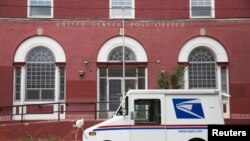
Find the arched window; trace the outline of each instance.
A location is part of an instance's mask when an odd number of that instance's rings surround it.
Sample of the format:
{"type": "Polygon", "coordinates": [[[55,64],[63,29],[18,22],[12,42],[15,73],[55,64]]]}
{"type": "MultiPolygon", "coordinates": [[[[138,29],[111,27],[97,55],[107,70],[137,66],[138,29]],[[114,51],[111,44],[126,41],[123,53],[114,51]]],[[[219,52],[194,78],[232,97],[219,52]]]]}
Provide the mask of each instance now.
{"type": "Polygon", "coordinates": [[[216,62],[215,57],[212,52],[208,49],[204,47],[199,47],[192,51],[190,55],[189,56],[188,60],[189,66],[188,64],[189,80],[189,87],[190,89],[197,88],[202,88],[200,89],[208,88],[208,89],[212,88],[216,88],[216,62]]]}
{"type": "MultiPolygon", "coordinates": [[[[66,94],[65,93],[65,72],[66,58],[65,53],[62,47],[58,42],[51,38],[44,36],[36,36],[28,39],[21,43],[18,47],[14,57],[14,91],[13,89],[14,98],[13,105],[39,104],[51,103],[56,102],[65,101],[66,94]]],[[[35,109],[37,113],[35,115],[33,112],[35,107],[25,106],[21,106],[13,108],[13,113],[18,115],[13,116],[14,120],[21,120],[21,114],[25,114],[24,118],[29,119],[55,119],[59,118],[51,111],[58,111],[58,105],[49,105],[51,106],[46,106],[48,111],[42,108],[35,109]],[[21,108],[20,107],[24,110],[16,110],[21,108]]],[[[65,113],[61,113],[60,116],[61,118],[65,118],[65,113]]]]}
{"type": "Polygon", "coordinates": [[[178,62],[185,65],[183,81],[184,89],[212,89],[219,90],[221,95],[222,103],[223,105],[224,117],[229,118],[230,116],[230,105],[229,96],[230,98],[229,89],[229,79],[228,81],[229,76],[228,61],[228,57],[227,53],[225,49],[221,43],[214,39],[209,37],[202,36],[200,37],[196,37],[186,42],[179,52],[178,62]]]}
{"type": "MultiPolygon", "coordinates": [[[[108,60],[111,61],[121,61],[123,60],[123,47],[118,47],[114,49],[110,52],[108,60]]],[[[136,60],[134,52],[130,49],[126,47],[124,49],[125,50],[124,57],[125,55],[125,60],[128,61],[134,61],[136,60]]]]}
{"type": "Polygon", "coordinates": [[[25,100],[36,100],[40,101],[45,100],[54,100],[55,94],[54,96],[55,86],[55,59],[53,53],[48,49],[44,47],[39,47],[30,51],[27,56],[26,69],[26,95],[25,100]]]}

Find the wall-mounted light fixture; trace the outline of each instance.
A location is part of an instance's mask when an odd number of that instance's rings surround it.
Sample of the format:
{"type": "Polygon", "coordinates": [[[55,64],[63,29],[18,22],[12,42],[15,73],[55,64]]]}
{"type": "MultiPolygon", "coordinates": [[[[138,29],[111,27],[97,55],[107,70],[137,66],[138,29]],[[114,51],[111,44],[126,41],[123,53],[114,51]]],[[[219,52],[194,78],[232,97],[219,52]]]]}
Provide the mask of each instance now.
{"type": "Polygon", "coordinates": [[[79,74],[80,78],[83,78],[85,75],[87,71],[87,66],[89,63],[90,62],[86,59],[84,59],[83,62],[84,65],[85,63],[85,68],[84,66],[82,70],[79,70],[79,74]]]}
{"type": "Polygon", "coordinates": [[[86,66],[89,62],[88,60],[83,60],[83,62],[86,66]]]}
{"type": "Polygon", "coordinates": [[[83,70],[79,70],[79,75],[81,78],[84,77],[85,73],[85,71],[83,70]]]}
{"type": "Polygon", "coordinates": [[[166,75],[166,71],[167,70],[164,69],[160,70],[161,75],[166,75]]]}

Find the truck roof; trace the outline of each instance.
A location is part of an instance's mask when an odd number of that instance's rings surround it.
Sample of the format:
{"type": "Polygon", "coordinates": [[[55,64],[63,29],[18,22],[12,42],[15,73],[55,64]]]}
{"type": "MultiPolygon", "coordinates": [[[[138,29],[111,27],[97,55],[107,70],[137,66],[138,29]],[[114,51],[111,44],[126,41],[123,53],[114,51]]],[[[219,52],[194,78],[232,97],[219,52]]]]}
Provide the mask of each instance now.
{"type": "Polygon", "coordinates": [[[216,95],[219,94],[219,91],[215,89],[207,90],[192,90],[176,89],[149,89],[147,90],[129,90],[127,93],[127,95],[132,94],[153,94],[151,93],[158,94],[174,94],[178,95],[187,94],[202,94],[206,95],[207,94],[211,95],[212,94],[216,95]]]}

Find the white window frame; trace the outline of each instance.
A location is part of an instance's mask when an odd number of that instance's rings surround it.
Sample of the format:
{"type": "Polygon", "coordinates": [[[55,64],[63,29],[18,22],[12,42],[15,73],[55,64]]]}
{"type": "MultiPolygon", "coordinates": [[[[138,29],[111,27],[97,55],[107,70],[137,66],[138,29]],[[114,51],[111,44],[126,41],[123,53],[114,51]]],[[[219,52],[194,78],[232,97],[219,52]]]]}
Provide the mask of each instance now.
{"type": "Polygon", "coordinates": [[[112,16],[112,0],[109,0],[109,10],[110,8],[109,13],[109,17],[112,19],[134,19],[135,17],[135,0],[130,0],[132,1],[132,5],[131,14],[130,16],[122,16],[124,15],[118,16],[112,16]]]}
{"type": "MultiPolygon", "coordinates": [[[[51,50],[53,53],[55,57],[55,62],[62,62],[60,63],[66,62],[66,56],[64,51],[61,45],[56,41],[55,40],[48,37],[42,36],[36,36],[28,39],[21,43],[19,47],[18,47],[14,57],[14,63],[25,63],[26,61],[26,57],[29,52],[30,51],[36,47],[40,46],[45,47],[51,50]]],[[[51,100],[47,101],[26,101],[25,97],[26,95],[26,65],[20,66],[21,70],[21,85],[20,100],[15,101],[15,87],[14,85],[13,92],[13,105],[35,104],[42,104],[54,102],[64,101],[67,99],[61,100],[60,99],[60,81],[59,83],[60,78],[60,74],[59,70],[60,70],[59,66],[55,66],[55,98],[52,102],[51,100]]],[[[24,115],[23,118],[26,119],[32,120],[51,119],[56,119],[58,118],[58,114],[59,113],[55,112],[51,114],[32,114],[24,115]]],[[[17,107],[13,107],[13,120],[21,120],[21,115],[14,115],[17,114],[21,114],[21,106],[17,107]],[[19,110],[16,109],[18,108],[19,110]]],[[[58,106],[56,103],[53,107],[53,111],[58,111],[58,106]]],[[[65,113],[61,113],[63,114],[60,114],[61,119],[65,119],[65,113]]],[[[23,107],[23,112],[25,113],[28,107],[24,106],[23,107]]],[[[65,104],[62,104],[64,110],[66,108],[65,104]]],[[[15,82],[15,78],[14,76],[13,82],[15,82]]],[[[64,95],[65,95],[66,98],[66,92],[64,95]]],[[[65,72],[66,74],[66,69],[65,72]]]]}
{"type": "MultiPolygon", "coordinates": [[[[226,111],[224,114],[225,119],[226,118],[230,118],[230,109],[229,111],[230,107],[230,103],[229,105],[230,100],[229,89],[229,73],[228,66],[225,71],[226,71],[226,75],[227,85],[226,90],[227,88],[227,93],[222,92],[221,100],[223,105],[223,111],[226,111]]],[[[221,72],[222,69],[220,65],[219,68],[220,73],[219,71],[220,76],[219,76],[220,78],[218,78],[220,82],[222,82],[221,77],[222,73],[221,74],[222,70],[221,72]]],[[[221,86],[222,88],[222,83],[220,84],[220,88],[218,89],[222,89],[221,86]]]]}
{"type": "MultiPolygon", "coordinates": [[[[104,63],[102,62],[109,63],[114,63],[114,61],[109,61],[109,55],[111,51],[117,47],[125,45],[124,46],[132,50],[135,54],[136,61],[130,61],[133,62],[143,63],[148,62],[147,55],[145,50],[141,44],[136,40],[132,38],[128,37],[125,36],[123,41],[123,37],[121,36],[117,37],[112,38],[104,43],[100,49],[97,56],[97,63],[104,63]],[[124,42],[124,45],[123,43],[124,42]]],[[[97,68],[97,98],[98,102],[100,98],[100,70],[101,69],[97,68]]],[[[148,68],[145,68],[145,89],[148,89],[148,68]]],[[[97,110],[99,110],[99,103],[97,106],[97,110]]],[[[139,77],[137,75],[136,79],[138,80],[139,77]]],[[[131,80],[131,77],[127,77],[128,79],[130,78],[131,80]]],[[[136,77],[132,77],[133,80],[136,77]]],[[[99,112],[98,115],[97,117],[99,117],[99,112]]],[[[118,78],[121,79],[121,77],[118,78]]],[[[107,85],[109,84],[107,83],[106,83],[107,85]]],[[[113,115],[113,114],[114,113],[110,114],[113,115]]],[[[138,88],[138,85],[137,86],[138,88]]]]}
{"type": "MultiPolygon", "coordinates": [[[[211,63],[215,65],[215,87],[198,87],[190,88],[190,83],[188,80],[187,84],[188,82],[188,89],[217,89],[218,87],[218,82],[219,84],[218,79],[218,73],[217,75],[218,65],[216,64],[216,59],[214,53],[215,52],[212,52],[209,48],[202,46],[198,47],[200,46],[197,47],[193,50],[197,50],[195,49],[200,48],[204,50],[208,50],[213,56],[215,59],[215,60],[210,62],[211,61],[205,62],[207,61],[202,61],[202,63],[200,62],[195,62],[189,63],[188,67],[189,66],[194,63],[195,64],[197,65],[198,63],[205,64],[209,63],[209,64],[211,63]]],[[[194,51],[190,52],[189,56],[193,53],[193,52],[194,51]]],[[[203,70],[197,70],[196,71],[200,72],[203,70]]],[[[190,66],[188,71],[190,72],[190,66]]],[[[190,76],[187,77],[190,78],[190,76]]],[[[206,78],[205,81],[207,81],[206,78]]]]}
{"type": "Polygon", "coordinates": [[[123,42],[123,38],[122,36],[118,36],[118,37],[111,38],[111,39],[105,42],[99,51],[97,57],[97,62],[109,62],[109,60],[108,58],[111,51],[115,48],[119,46],[123,46],[123,45],[128,48],[132,50],[135,54],[136,58],[136,62],[146,62],[148,61],[147,56],[147,54],[145,50],[141,44],[139,42],[132,38],[124,36],[124,45],[123,42]]]}
{"type": "Polygon", "coordinates": [[[192,16],[192,0],[189,0],[189,4],[190,12],[189,10],[190,18],[215,18],[215,0],[211,0],[211,16],[192,16]]]}
{"type": "Polygon", "coordinates": [[[53,18],[54,16],[54,0],[51,0],[51,11],[50,15],[46,16],[37,15],[35,16],[30,15],[31,10],[30,9],[31,6],[30,3],[31,0],[27,0],[27,17],[30,18],[53,18]]]}
{"type": "MultiPolygon", "coordinates": [[[[217,90],[221,91],[221,66],[217,64],[221,63],[228,63],[228,56],[226,51],[222,44],[214,39],[207,37],[202,36],[200,37],[196,37],[186,42],[182,48],[181,49],[178,57],[178,61],[179,63],[188,64],[188,58],[191,52],[195,49],[199,47],[206,47],[210,49],[214,54],[216,59],[217,65],[216,76],[216,82],[217,80],[216,89],[219,89],[217,90]]],[[[227,67],[227,87],[228,93],[221,93],[221,97],[226,96],[228,97],[228,100],[222,101],[223,106],[222,109],[225,106],[224,118],[230,118],[230,106],[229,79],[229,75],[228,73],[229,71],[227,67]]],[[[189,89],[189,80],[188,65],[186,65],[184,71],[184,89],[189,89]]]]}

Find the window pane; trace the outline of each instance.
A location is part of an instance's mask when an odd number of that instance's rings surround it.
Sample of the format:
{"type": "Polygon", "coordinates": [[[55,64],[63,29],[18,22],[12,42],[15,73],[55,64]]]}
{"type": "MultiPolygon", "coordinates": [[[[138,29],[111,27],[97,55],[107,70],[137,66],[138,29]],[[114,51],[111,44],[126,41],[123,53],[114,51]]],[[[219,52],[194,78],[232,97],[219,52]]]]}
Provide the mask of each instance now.
{"type": "Polygon", "coordinates": [[[227,68],[221,68],[221,91],[225,93],[228,93],[227,88],[227,68]]]}
{"type": "Polygon", "coordinates": [[[134,109],[136,117],[135,119],[135,123],[161,123],[161,111],[160,100],[156,99],[152,99],[146,100],[144,99],[134,100],[134,109]]]}
{"type": "Polygon", "coordinates": [[[205,7],[192,7],[192,16],[211,16],[211,7],[207,7],[203,6],[205,7]]]}
{"type": "Polygon", "coordinates": [[[132,68],[130,69],[126,69],[125,72],[125,76],[128,77],[136,77],[136,68],[132,68]]]}
{"type": "Polygon", "coordinates": [[[112,6],[132,6],[132,0],[112,0],[112,6]]]}
{"type": "Polygon", "coordinates": [[[123,70],[120,68],[116,68],[112,69],[108,69],[108,76],[111,77],[118,77],[118,76],[122,77],[123,73],[123,70]]]}
{"type": "Polygon", "coordinates": [[[205,3],[206,6],[211,6],[211,1],[208,1],[206,2],[205,3]]]}
{"type": "Polygon", "coordinates": [[[124,10],[121,9],[123,8],[114,7],[112,10],[112,14],[111,12],[112,17],[128,17],[132,15],[132,9],[130,8],[124,8],[124,10]]]}
{"type": "Polygon", "coordinates": [[[112,111],[116,111],[119,105],[120,99],[121,95],[122,97],[121,90],[121,80],[109,80],[109,102],[119,102],[117,103],[110,103],[110,109],[108,110],[112,111]]]}
{"type": "Polygon", "coordinates": [[[20,96],[21,82],[21,68],[15,68],[15,100],[20,100],[20,96]]]}
{"type": "Polygon", "coordinates": [[[107,75],[106,70],[108,69],[104,68],[100,68],[99,71],[100,78],[101,77],[106,77],[106,73],[107,75]]]}
{"type": "Polygon", "coordinates": [[[45,6],[43,5],[51,6],[51,0],[30,0],[30,5],[34,5],[45,6]]]}
{"type": "Polygon", "coordinates": [[[211,0],[192,0],[191,3],[192,7],[191,5],[192,11],[192,16],[210,16],[208,17],[212,16],[212,4],[211,0]]]}
{"type": "Polygon", "coordinates": [[[107,110],[107,103],[105,103],[105,102],[109,101],[107,99],[107,89],[106,88],[107,84],[106,80],[107,81],[106,79],[100,79],[99,84],[100,82],[99,87],[100,87],[99,90],[100,97],[99,100],[100,102],[104,102],[102,103],[100,103],[100,110],[107,110]]]}
{"type": "Polygon", "coordinates": [[[199,4],[195,1],[192,1],[191,5],[192,3],[192,6],[197,6],[199,4]]]}
{"type": "Polygon", "coordinates": [[[145,78],[138,78],[138,89],[145,89],[145,78]]]}
{"type": "Polygon", "coordinates": [[[133,89],[137,88],[136,87],[136,80],[134,79],[130,79],[132,80],[125,80],[125,91],[128,92],[128,90],[133,89]]]}
{"type": "Polygon", "coordinates": [[[45,89],[40,92],[42,92],[41,97],[42,100],[54,100],[54,90],[46,89],[45,89]]]}
{"type": "Polygon", "coordinates": [[[141,77],[145,77],[145,68],[138,68],[138,76],[141,77]]]}
{"type": "Polygon", "coordinates": [[[60,68],[60,100],[64,100],[65,98],[65,68],[60,68]]]}
{"type": "Polygon", "coordinates": [[[211,6],[211,0],[192,0],[191,2],[192,6],[211,6]]]}
{"type": "Polygon", "coordinates": [[[30,16],[51,16],[51,7],[43,6],[34,6],[30,7],[30,16]]]}
{"type": "Polygon", "coordinates": [[[106,103],[107,99],[105,98],[107,98],[106,89],[107,82],[106,81],[108,80],[104,79],[100,79],[100,101],[105,101],[106,103]]]}
{"type": "Polygon", "coordinates": [[[27,90],[27,92],[26,99],[29,100],[39,100],[40,98],[39,90],[27,90]]]}

